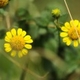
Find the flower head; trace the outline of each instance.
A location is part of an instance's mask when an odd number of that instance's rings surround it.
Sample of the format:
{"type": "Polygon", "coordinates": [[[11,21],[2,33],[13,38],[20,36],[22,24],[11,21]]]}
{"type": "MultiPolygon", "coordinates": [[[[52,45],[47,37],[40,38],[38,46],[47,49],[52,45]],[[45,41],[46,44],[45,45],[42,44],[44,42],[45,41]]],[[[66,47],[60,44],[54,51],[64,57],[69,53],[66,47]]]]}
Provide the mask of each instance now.
{"type": "Polygon", "coordinates": [[[54,17],[58,18],[60,15],[60,10],[58,9],[53,9],[52,12],[53,17],[54,17]]]}
{"type": "Polygon", "coordinates": [[[69,22],[66,22],[64,26],[61,27],[61,30],[64,31],[60,33],[60,36],[63,37],[63,42],[65,42],[67,46],[68,45],[69,46],[73,41],[73,46],[76,47],[77,47],[79,43],[80,31],[80,22],[77,20],[71,20],[69,24],[69,22]]]}
{"type": "Polygon", "coordinates": [[[25,35],[27,34],[26,31],[25,31],[20,28],[17,30],[13,28],[13,30],[12,28],[10,32],[9,30],[6,34],[5,39],[6,43],[4,45],[6,53],[7,52],[11,52],[11,56],[15,57],[13,56],[17,55],[15,54],[18,53],[18,56],[21,57],[24,55],[26,55],[28,53],[28,49],[31,49],[32,47],[33,46],[29,43],[32,43],[34,41],[32,40],[30,35],[25,35]]]}
{"type": "Polygon", "coordinates": [[[7,5],[9,1],[10,0],[0,0],[0,8],[1,8],[7,5]]]}

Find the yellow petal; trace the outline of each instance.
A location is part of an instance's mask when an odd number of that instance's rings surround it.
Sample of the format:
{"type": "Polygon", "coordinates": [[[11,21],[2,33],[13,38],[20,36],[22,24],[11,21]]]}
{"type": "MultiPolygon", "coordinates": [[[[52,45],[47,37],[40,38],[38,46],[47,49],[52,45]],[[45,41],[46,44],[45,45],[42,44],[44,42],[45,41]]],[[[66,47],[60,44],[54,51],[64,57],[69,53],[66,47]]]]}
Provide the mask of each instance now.
{"type": "Polygon", "coordinates": [[[20,59],[23,55],[21,51],[18,51],[18,56],[20,59]]]}
{"type": "Polygon", "coordinates": [[[23,31],[21,35],[22,36],[24,37],[26,35],[26,31],[23,31]]]}
{"type": "Polygon", "coordinates": [[[31,39],[31,37],[32,36],[28,35],[24,37],[25,42],[26,41],[31,39]]]}
{"type": "Polygon", "coordinates": [[[11,47],[9,43],[5,43],[4,46],[5,47],[11,47]]]}
{"type": "Polygon", "coordinates": [[[79,22],[78,27],[80,30],[80,24],[79,22]]]}
{"type": "Polygon", "coordinates": [[[32,45],[28,44],[27,45],[26,43],[25,48],[30,49],[32,48],[32,45]]]}
{"type": "Polygon", "coordinates": [[[27,43],[32,43],[34,41],[31,39],[24,41],[27,43]]]}
{"type": "Polygon", "coordinates": [[[17,56],[16,55],[16,51],[14,50],[12,50],[11,55],[13,57],[17,56]]]}
{"type": "Polygon", "coordinates": [[[78,20],[74,20],[74,25],[77,27],[79,23],[79,21],[78,20]]]}
{"type": "Polygon", "coordinates": [[[14,29],[12,29],[11,32],[13,36],[16,36],[16,30],[14,29]]]}
{"type": "Polygon", "coordinates": [[[6,33],[7,37],[11,39],[12,37],[11,31],[10,33],[9,31],[6,33]]]}
{"type": "Polygon", "coordinates": [[[6,35],[5,40],[6,42],[10,42],[10,37],[9,39],[6,35]]]}
{"type": "Polygon", "coordinates": [[[71,19],[70,24],[72,27],[77,27],[79,23],[79,21],[77,20],[72,20],[71,19]]]}
{"type": "Polygon", "coordinates": [[[74,23],[73,19],[72,21],[71,19],[70,24],[73,28],[74,23]]]}
{"type": "Polygon", "coordinates": [[[65,27],[68,29],[70,29],[70,25],[67,21],[65,24],[65,27]]]}
{"type": "Polygon", "coordinates": [[[68,46],[71,44],[72,40],[70,39],[68,39],[66,43],[67,47],[68,46]]]}
{"type": "Polygon", "coordinates": [[[22,49],[22,51],[23,55],[24,55],[28,54],[28,50],[26,49],[22,49]]]}
{"type": "Polygon", "coordinates": [[[68,29],[65,27],[61,27],[61,30],[67,32],[68,32],[68,29]]]}
{"type": "Polygon", "coordinates": [[[10,47],[6,47],[5,50],[7,52],[9,52],[13,49],[10,47]]]}
{"type": "Polygon", "coordinates": [[[61,32],[60,35],[61,37],[65,37],[68,36],[68,33],[64,32],[61,32]]]}
{"type": "Polygon", "coordinates": [[[63,37],[63,42],[68,42],[66,41],[70,38],[69,37],[65,37],[64,39],[63,37]]]}
{"type": "Polygon", "coordinates": [[[18,36],[20,36],[22,33],[22,29],[20,27],[17,31],[18,36]]]}
{"type": "Polygon", "coordinates": [[[74,47],[78,47],[78,41],[76,40],[74,41],[73,42],[74,47]]]}

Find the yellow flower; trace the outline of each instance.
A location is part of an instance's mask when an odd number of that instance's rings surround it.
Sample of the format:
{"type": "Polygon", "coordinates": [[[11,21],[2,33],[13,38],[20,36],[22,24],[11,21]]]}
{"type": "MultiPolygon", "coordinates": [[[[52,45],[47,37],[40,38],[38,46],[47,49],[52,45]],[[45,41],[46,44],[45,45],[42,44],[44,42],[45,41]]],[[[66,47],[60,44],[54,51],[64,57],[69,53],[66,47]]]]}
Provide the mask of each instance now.
{"type": "Polygon", "coordinates": [[[21,56],[22,58],[22,56],[27,54],[28,53],[28,49],[31,49],[32,47],[33,46],[29,43],[32,43],[34,41],[32,40],[30,35],[25,35],[27,34],[26,31],[25,31],[20,28],[17,30],[13,28],[13,30],[12,28],[10,32],[9,30],[6,34],[5,39],[6,43],[4,45],[6,53],[7,52],[11,52],[11,56],[14,56],[12,57],[16,56],[16,52],[20,58],[21,56]]]}
{"type": "Polygon", "coordinates": [[[72,42],[73,44],[73,46],[76,47],[79,45],[79,41],[80,33],[80,22],[77,20],[71,20],[69,24],[69,22],[66,22],[64,26],[61,27],[61,30],[64,31],[60,33],[60,36],[63,37],[63,42],[65,42],[67,46],[68,45],[69,46],[72,42]]]}
{"type": "Polygon", "coordinates": [[[52,10],[52,13],[54,17],[59,17],[60,15],[60,10],[59,9],[56,9],[52,10]]]}
{"type": "Polygon", "coordinates": [[[1,8],[7,5],[9,1],[10,0],[0,0],[0,8],[1,8]]]}

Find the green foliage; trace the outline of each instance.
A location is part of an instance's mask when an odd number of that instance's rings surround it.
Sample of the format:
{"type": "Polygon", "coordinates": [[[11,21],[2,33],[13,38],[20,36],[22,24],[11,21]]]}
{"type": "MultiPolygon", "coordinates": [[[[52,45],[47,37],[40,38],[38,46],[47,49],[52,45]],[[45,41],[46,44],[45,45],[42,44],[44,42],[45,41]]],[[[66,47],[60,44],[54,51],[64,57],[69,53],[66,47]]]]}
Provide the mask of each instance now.
{"type": "Polygon", "coordinates": [[[29,33],[32,37],[34,39],[36,39],[39,35],[39,31],[38,33],[39,30],[38,25],[34,24],[30,24],[30,28],[29,33]]]}
{"type": "Polygon", "coordinates": [[[1,29],[0,32],[0,39],[3,39],[5,35],[6,32],[5,29],[1,29]]]}
{"type": "Polygon", "coordinates": [[[59,21],[62,25],[63,24],[68,20],[68,16],[70,15],[67,14],[62,15],[59,19],[59,21]]]}
{"type": "Polygon", "coordinates": [[[17,10],[16,13],[16,18],[19,20],[24,20],[28,19],[29,21],[30,16],[29,12],[25,9],[23,8],[21,8],[17,10]]]}
{"type": "Polygon", "coordinates": [[[0,59],[0,71],[3,71],[9,73],[11,69],[10,69],[12,65],[12,63],[7,59],[3,56],[1,54],[0,59]],[[5,62],[6,60],[6,64],[5,62]]]}
{"type": "MultiPolygon", "coordinates": [[[[10,5],[4,9],[0,9],[0,18],[2,18],[2,20],[0,22],[0,49],[2,52],[0,51],[0,79],[3,80],[70,80],[70,76],[75,73],[76,74],[80,75],[80,55],[80,48],[75,48],[71,46],[66,46],[64,42],[63,44],[61,37],[60,39],[60,27],[69,19],[69,15],[67,13],[65,8],[62,4],[63,1],[56,0],[56,1],[53,0],[53,3],[46,5],[46,7],[42,10],[39,13],[39,9],[37,5],[36,7],[36,0],[23,0],[25,1],[19,0],[11,0],[10,5]],[[10,57],[10,59],[6,56],[4,57],[5,54],[3,46],[4,44],[4,38],[7,30],[8,31],[9,22],[10,24],[10,29],[15,26],[17,26],[17,28],[21,28],[27,32],[27,34],[31,35],[33,42],[32,44],[33,48],[32,50],[29,50],[29,54],[28,54],[22,58],[14,58],[10,57]],[[60,17],[59,18],[55,18],[51,13],[52,9],[56,9],[54,8],[59,8],[61,11],[60,17]],[[7,14],[5,13],[9,12],[10,21],[11,22],[4,20],[7,18],[5,18],[7,14]],[[4,51],[4,55],[3,53],[4,51]],[[78,69],[79,71],[77,71],[78,69]]],[[[40,4],[39,2],[40,6],[43,6],[40,4]]],[[[73,80],[72,78],[71,80],[73,80]]],[[[75,78],[74,80],[76,80],[75,78]]]]}
{"type": "Polygon", "coordinates": [[[57,41],[53,38],[50,39],[44,44],[45,48],[49,49],[55,52],[57,51],[57,46],[58,48],[57,44],[58,45],[57,41]]]}
{"type": "Polygon", "coordinates": [[[52,18],[52,14],[48,11],[46,10],[42,12],[40,16],[41,17],[36,18],[35,21],[37,24],[38,25],[42,27],[47,27],[47,26],[51,20],[52,18]]]}
{"type": "Polygon", "coordinates": [[[40,28],[39,30],[39,34],[42,35],[46,34],[47,32],[48,31],[44,28],[40,28]]]}

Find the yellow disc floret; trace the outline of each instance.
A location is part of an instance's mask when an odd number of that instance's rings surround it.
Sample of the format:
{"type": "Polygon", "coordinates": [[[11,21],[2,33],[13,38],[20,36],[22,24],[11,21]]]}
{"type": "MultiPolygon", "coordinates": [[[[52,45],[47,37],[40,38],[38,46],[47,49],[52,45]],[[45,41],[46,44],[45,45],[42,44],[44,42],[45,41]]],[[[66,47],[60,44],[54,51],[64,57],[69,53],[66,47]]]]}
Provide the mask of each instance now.
{"type": "Polygon", "coordinates": [[[77,40],[78,38],[79,35],[80,37],[80,32],[77,28],[75,32],[75,28],[73,26],[68,32],[69,37],[73,40],[77,40]]]}
{"type": "Polygon", "coordinates": [[[15,50],[19,50],[23,49],[24,45],[25,45],[25,41],[24,41],[23,37],[19,36],[14,36],[11,40],[10,45],[11,43],[11,47],[15,50]]]}

